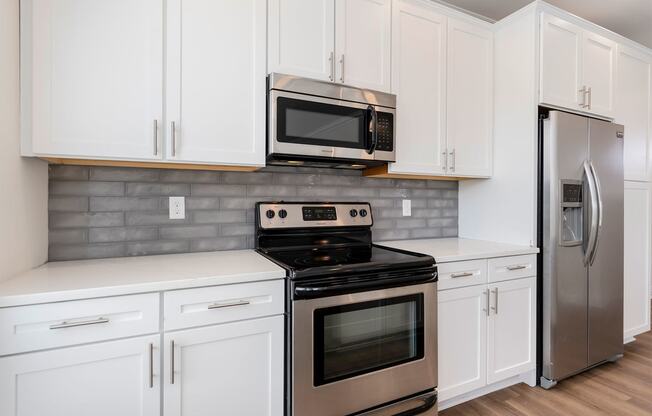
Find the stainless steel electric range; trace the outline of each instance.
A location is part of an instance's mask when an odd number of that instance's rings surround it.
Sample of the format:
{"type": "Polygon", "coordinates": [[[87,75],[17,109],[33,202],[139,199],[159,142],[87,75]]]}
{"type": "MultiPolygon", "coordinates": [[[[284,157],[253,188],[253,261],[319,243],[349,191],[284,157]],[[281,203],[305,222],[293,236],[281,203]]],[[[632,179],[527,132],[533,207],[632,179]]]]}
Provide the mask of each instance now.
{"type": "Polygon", "coordinates": [[[256,246],[259,252],[286,269],[287,275],[286,380],[287,414],[295,416],[396,415],[437,415],[437,269],[434,259],[430,256],[383,247],[372,243],[373,214],[369,203],[345,203],[261,202],[256,205],[256,246]]]}

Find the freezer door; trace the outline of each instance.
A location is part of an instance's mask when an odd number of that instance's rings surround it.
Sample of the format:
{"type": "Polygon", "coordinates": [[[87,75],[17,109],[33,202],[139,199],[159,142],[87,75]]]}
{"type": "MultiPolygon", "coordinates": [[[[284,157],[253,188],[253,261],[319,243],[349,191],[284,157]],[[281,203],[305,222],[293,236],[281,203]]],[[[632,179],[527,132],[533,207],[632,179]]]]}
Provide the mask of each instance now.
{"type": "MultiPolygon", "coordinates": [[[[588,119],[566,113],[551,111],[549,117],[544,123],[544,145],[543,164],[544,168],[543,193],[543,288],[543,361],[542,370],[543,376],[551,380],[558,380],[581,370],[588,365],[588,342],[587,338],[588,324],[587,298],[588,294],[587,271],[584,261],[586,243],[564,246],[562,236],[562,183],[586,183],[583,166],[588,157],[588,119]]],[[[588,195],[582,195],[585,213],[588,195]]],[[[583,214],[582,221],[586,222],[587,215],[583,214]]],[[[584,185],[584,194],[589,192],[584,185]]],[[[585,231],[583,241],[587,238],[585,231]]]]}
{"type": "Polygon", "coordinates": [[[624,186],[623,163],[623,141],[622,134],[624,126],[593,119],[589,121],[589,154],[600,199],[599,212],[600,222],[595,250],[591,254],[592,261],[589,270],[588,289],[589,297],[589,346],[589,366],[623,353],[623,272],[624,186]]]}

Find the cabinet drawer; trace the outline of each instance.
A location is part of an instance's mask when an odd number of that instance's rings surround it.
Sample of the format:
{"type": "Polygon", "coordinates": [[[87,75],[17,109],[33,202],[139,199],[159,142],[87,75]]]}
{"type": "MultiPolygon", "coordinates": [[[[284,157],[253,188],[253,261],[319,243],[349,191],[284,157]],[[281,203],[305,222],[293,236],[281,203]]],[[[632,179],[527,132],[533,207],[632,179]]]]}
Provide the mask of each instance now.
{"type": "Polygon", "coordinates": [[[284,313],[284,296],[285,280],[280,280],[209,287],[166,292],[164,296],[164,327],[166,331],[197,326],[214,324],[273,315],[284,313]]]}
{"type": "Polygon", "coordinates": [[[158,332],[159,328],[159,294],[143,294],[115,297],[94,299],[0,309],[0,355],[4,355],[49,348],[65,346],[158,332]]]}
{"type": "Polygon", "coordinates": [[[519,278],[536,276],[536,254],[526,255],[505,257],[489,259],[488,262],[488,282],[496,282],[510,280],[519,278]]]}
{"type": "Polygon", "coordinates": [[[438,264],[439,281],[438,288],[440,290],[455,288],[480,284],[487,283],[487,259],[476,260],[438,264]]]}

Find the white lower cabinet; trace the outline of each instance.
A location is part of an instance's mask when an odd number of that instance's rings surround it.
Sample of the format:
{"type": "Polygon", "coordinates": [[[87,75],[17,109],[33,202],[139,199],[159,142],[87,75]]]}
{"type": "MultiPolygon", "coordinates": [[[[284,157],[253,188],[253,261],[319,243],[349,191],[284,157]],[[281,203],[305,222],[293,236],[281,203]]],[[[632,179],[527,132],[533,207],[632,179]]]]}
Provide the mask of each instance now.
{"type": "Polygon", "coordinates": [[[89,416],[156,416],[160,414],[160,406],[159,335],[136,338],[6,357],[0,359],[0,414],[18,416],[89,416]]]}
{"type": "Polygon", "coordinates": [[[521,277],[496,283],[480,284],[438,291],[438,335],[439,355],[438,359],[439,383],[438,389],[440,403],[485,387],[532,371],[536,366],[536,277],[521,277]]]}
{"type": "Polygon", "coordinates": [[[491,384],[526,372],[534,368],[536,361],[536,277],[503,282],[489,286],[491,308],[487,331],[487,384],[491,384]]]}
{"type": "Polygon", "coordinates": [[[487,360],[486,347],[487,315],[486,311],[487,305],[486,286],[482,285],[457,289],[445,290],[438,293],[438,352],[439,385],[438,392],[440,401],[483,387],[486,383],[487,360]]]}
{"type": "Polygon", "coordinates": [[[216,415],[261,416],[279,416],[283,414],[284,370],[284,316],[276,316],[181,331],[165,334],[164,416],[203,416],[216,415]]]}

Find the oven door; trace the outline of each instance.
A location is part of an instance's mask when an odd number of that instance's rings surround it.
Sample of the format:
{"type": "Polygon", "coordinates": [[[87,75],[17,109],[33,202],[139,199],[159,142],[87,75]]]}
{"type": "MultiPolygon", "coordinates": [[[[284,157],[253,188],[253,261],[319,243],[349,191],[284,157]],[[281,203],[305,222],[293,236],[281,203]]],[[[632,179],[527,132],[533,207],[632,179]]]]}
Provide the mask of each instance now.
{"type": "Polygon", "coordinates": [[[436,282],[307,300],[294,300],[292,313],[293,325],[293,382],[293,416],[340,416],[362,411],[433,389],[437,384],[437,345],[436,282]]]}
{"type": "Polygon", "coordinates": [[[269,105],[268,150],[270,154],[292,156],[302,156],[336,158],[351,160],[373,160],[394,161],[393,140],[393,130],[394,110],[378,106],[276,90],[270,90],[269,105]]]}

